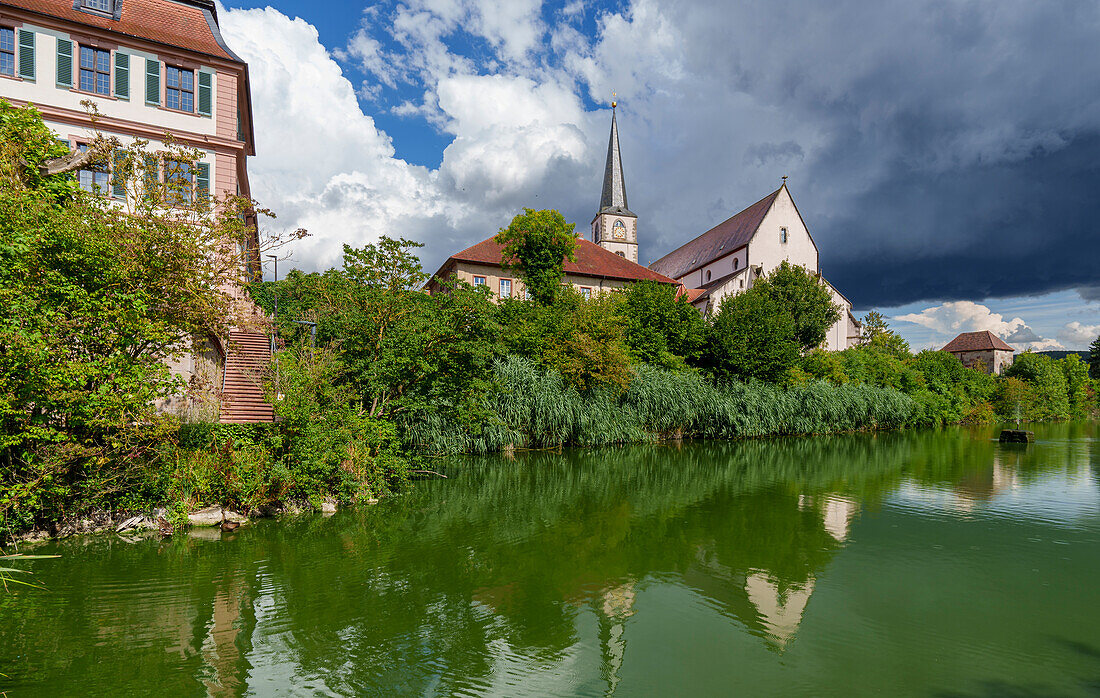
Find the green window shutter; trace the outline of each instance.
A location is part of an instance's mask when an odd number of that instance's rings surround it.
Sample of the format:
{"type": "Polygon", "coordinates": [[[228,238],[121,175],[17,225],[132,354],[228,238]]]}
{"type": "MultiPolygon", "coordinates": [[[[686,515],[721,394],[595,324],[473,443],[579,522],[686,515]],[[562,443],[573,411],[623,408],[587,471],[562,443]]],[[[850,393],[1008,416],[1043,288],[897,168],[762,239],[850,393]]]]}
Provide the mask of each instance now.
{"type": "Polygon", "coordinates": [[[73,41],[58,38],[57,43],[57,87],[71,88],[73,84],[73,41]]]}
{"type": "Polygon", "coordinates": [[[115,52],[115,96],[120,99],[125,100],[129,100],[130,92],[130,55],[120,52],[115,52]]]}
{"type": "Polygon", "coordinates": [[[127,194],[126,187],[126,173],[124,172],[125,156],[121,153],[117,151],[112,154],[111,181],[111,193],[112,197],[125,199],[127,194]]]}
{"type": "Polygon", "coordinates": [[[196,164],[197,196],[201,199],[209,198],[210,194],[210,164],[201,162],[196,164]]]}
{"type": "Polygon", "coordinates": [[[35,49],[35,35],[33,31],[19,29],[19,74],[22,79],[34,81],[36,77],[35,68],[36,68],[35,49]]]}
{"type": "Polygon", "coordinates": [[[160,61],[153,59],[146,59],[145,101],[148,105],[159,105],[161,85],[160,76],[160,61]]]}
{"type": "Polygon", "coordinates": [[[197,97],[198,105],[198,114],[205,116],[212,116],[213,84],[213,74],[207,71],[200,70],[198,73],[198,93],[197,97]]]}

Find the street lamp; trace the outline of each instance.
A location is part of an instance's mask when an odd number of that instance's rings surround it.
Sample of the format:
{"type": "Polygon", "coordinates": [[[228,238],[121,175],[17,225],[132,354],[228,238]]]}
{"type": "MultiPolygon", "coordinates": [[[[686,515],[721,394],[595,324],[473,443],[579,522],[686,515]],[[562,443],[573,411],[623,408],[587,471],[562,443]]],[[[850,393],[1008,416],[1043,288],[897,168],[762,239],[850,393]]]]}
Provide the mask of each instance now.
{"type": "MultiPolygon", "coordinates": [[[[265,255],[269,258],[273,260],[274,266],[274,282],[277,284],[278,279],[277,268],[277,261],[278,263],[277,255],[265,255]]],[[[276,320],[278,316],[278,301],[277,286],[276,284],[274,292],[274,316],[276,320]]]]}

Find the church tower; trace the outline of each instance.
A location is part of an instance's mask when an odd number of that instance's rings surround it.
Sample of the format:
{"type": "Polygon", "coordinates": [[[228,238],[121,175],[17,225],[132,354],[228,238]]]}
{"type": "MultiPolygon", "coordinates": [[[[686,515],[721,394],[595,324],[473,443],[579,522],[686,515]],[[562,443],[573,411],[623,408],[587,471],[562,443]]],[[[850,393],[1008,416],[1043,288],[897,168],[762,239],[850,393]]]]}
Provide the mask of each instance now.
{"type": "Polygon", "coordinates": [[[612,102],[613,115],[602,191],[599,209],[592,222],[592,241],[600,246],[638,264],[637,216],[628,209],[616,121],[616,103],[612,102]]]}

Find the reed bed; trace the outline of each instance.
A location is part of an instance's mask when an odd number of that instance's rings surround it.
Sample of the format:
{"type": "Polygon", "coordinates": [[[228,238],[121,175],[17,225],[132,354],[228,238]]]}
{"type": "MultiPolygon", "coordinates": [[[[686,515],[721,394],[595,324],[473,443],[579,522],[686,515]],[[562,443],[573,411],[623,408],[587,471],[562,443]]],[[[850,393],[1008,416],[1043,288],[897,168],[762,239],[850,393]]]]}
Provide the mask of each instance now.
{"type": "Polygon", "coordinates": [[[593,446],[688,438],[740,439],[766,436],[824,434],[901,428],[913,422],[920,409],[915,401],[898,391],[861,384],[836,386],[822,382],[790,387],[759,383],[732,383],[717,385],[695,371],[674,372],[645,365],[635,366],[632,380],[626,391],[599,388],[582,395],[554,372],[543,369],[533,360],[511,356],[496,364],[492,389],[485,406],[489,419],[465,425],[430,412],[411,415],[405,420],[404,429],[410,443],[428,453],[485,453],[517,448],[544,448],[568,445],[593,446]]]}

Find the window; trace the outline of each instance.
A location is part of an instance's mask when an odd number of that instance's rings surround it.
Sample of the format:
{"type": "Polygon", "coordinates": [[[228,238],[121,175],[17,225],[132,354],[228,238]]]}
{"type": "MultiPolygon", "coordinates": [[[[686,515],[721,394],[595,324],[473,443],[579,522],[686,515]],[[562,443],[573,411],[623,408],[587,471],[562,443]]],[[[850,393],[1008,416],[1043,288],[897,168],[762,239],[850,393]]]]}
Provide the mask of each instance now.
{"type": "Polygon", "coordinates": [[[712,273],[709,269],[706,273],[706,281],[710,282],[712,275],[712,273]]]}
{"type": "Polygon", "coordinates": [[[113,11],[113,0],[81,0],[81,6],[82,8],[104,13],[105,14],[111,14],[113,11]]]}
{"type": "Polygon", "coordinates": [[[6,27],[0,27],[0,74],[10,76],[14,76],[15,72],[15,34],[14,29],[6,27]]]}
{"type": "Polygon", "coordinates": [[[743,278],[740,282],[740,288],[744,289],[744,281],[743,278]]]}
{"type": "MultiPolygon", "coordinates": [[[[86,169],[82,169],[77,172],[77,177],[80,187],[86,191],[99,194],[106,194],[108,190],[110,175],[108,169],[104,166],[93,166],[86,169]]],[[[86,152],[88,148],[88,144],[78,144],[77,147],[80,152],[86,152]]]]}
{"type": "Polygon", "coordinates": [[[784,244],[788,242],[788,231],[786,227],[782,227],[780,230],[780,242],[784,244]]]}
{"type": "Polygon", "coordinates": [[[587,300],[591,298],[592,289],[588,287],[582,287],[580,290],[582,297],[587,300]]]}
{"type": "Polygon", "coordinates": [[[736,270],[735,271],[739,269],[739,260],[740,259],[736,258],[733,261],[733,270],[736,270]]]}
{"type": "Polygon", "coordinates": [[[192,202],[193,188],[193,179],[191,167],[188,163],[174,160],[164,160],[164,170],[165,194],[167,203],[171,205],[188,205],[192,202]]]}
{"type": "Polygon", "coordinates": [[[512,283],[511,279],[501,279],[499,287],[499,296],[502,298],[511,298],[512,294],[512,283]]]}
{"type": "Polygon", "coordinates": [[[80,46],[80,65],[79,90],[105,95],[110,94],[110,51],[102,50],[87,46],[80,46]]]}
{"type": "Polygon", "coordinates": [[[615,253],[617,254],[617,255],[625,258],[625,256],[624,252],[620,251],[615,253]]]}
{"type": "Polygon", "coordinates": [[[188,112],[194,112],[194,75],[193,71],[166,65],[166,81],[165,104],[167,108],[188,112]]]}
{"type": "Polygon", "coordinates": [[[481,286],[486,285],[487,281],[486,277],[482,276],[473,276],[473,282],[475,286],[481,286]]]}

